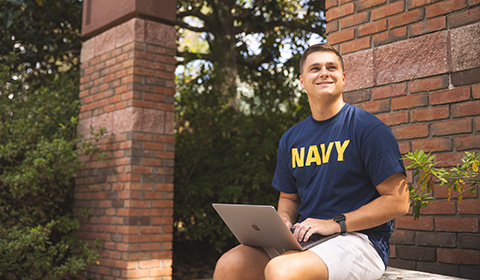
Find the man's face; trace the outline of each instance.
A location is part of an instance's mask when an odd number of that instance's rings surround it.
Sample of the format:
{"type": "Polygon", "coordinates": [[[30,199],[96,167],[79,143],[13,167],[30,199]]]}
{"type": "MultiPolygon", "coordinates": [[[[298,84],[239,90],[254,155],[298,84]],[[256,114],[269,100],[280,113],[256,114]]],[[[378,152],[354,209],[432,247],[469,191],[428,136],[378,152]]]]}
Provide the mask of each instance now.
{"type": "Polygon", "coordinates": [[[326,52],[317,52],[310,54],[306,59],[302,70],[302,74],[299,76],[301,87],[306,90],[310,100],[325,97],[336,97],[341,96],[343,87],[346,77],[342,69],[340,59],[332,52],[324,51],[326,52]]]}

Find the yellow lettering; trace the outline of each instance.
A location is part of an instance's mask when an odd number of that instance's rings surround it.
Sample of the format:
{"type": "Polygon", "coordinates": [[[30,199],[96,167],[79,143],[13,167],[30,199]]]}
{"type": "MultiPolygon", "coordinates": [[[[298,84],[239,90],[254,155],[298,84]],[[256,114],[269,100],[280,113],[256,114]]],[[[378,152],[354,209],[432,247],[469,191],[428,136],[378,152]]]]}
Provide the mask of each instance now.
{"type": "Polygon", "coordinates": [[[310,166],[312,162],[314,162],[318,165],[322,164],[321,163],[321,159],[318,151],[318,147],[315,145],[313,145],[309,147],[308,153],[306,161],[305,166],[310,166]]]}
{"type": "Polygon", "coordinates": [[[301,147],[303,148],[300,148],[300,155],[297,148],[292,148],[292,168],[301,167],[305,166],[304,165],[304,157],[305,147],[301,147]]]}
{"type": "Polygon", "coordinates": [[[349,144],[350,140],[345,140],[342,145],[340,145],[340,141],[335,141],[335,144],[338,155],[338,161],[344,161],[344,157],[343,156],[346,149],[349,144]]]}
{"type": "Polygon", "coordinates": [[[330,142],[328,146],[326,153],[325,150],[325,144],[321,144],[322,155],[323,163],[328,163],[331,152],[333,146],[333,142],[330,142]]]}

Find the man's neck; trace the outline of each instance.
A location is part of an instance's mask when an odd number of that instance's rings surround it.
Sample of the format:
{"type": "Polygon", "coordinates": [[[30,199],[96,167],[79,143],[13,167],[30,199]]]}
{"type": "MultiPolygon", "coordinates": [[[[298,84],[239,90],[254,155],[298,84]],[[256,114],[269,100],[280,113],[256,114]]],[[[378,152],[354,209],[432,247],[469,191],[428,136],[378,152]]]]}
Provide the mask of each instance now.
{"type": "Polygon", "coordinates": [[[345,103],[342,98],[338,98],[340,99],[337,99],[332,102],[324,102],[317,104],[310,104],[312,115],[313,118],[318,121],[323,121],[331,118],[337,114],[343,107],[345,103]]]}

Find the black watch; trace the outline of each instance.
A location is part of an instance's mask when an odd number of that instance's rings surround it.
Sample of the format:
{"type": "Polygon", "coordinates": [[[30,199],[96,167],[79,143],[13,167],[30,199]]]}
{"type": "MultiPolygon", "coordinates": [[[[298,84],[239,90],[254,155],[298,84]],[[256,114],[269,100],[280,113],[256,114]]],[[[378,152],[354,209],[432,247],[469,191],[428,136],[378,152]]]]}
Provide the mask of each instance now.
{"type": "Polygon", "coordinates": [[[338,214],[333,217],[333,220],[339,224],[341,229],[341,234],[344,235],[342,234],[346,233],[346,226],[345,222],[346,218],[344,214],[338,214]]]}

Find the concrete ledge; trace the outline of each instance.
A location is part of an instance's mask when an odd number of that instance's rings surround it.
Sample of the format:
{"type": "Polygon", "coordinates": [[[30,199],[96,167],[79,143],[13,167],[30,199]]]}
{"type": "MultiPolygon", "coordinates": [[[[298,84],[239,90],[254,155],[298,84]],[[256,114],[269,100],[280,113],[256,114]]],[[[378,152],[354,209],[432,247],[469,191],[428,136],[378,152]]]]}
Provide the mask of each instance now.
{"type": "MultiPolygon", "coordinates": [[[[416,271],[389,267],[384,274],[379,280],[396,280],[400,279],[405,280],[459,280],[466,280],[463,278],[461,278],[436,274],[416,271]]],[[[207,278],[205,279],[196,279],[199,280],[212,280],[212,278],[207,278]]]]}
{"type": "Polygon", "coordinates": [[[413,279],[418,280],[436,280],[441,279],[448,280],[446,279],[452,280],[456,279],[458,280],[463,279],[465,278],[461,278],[436,274],[429,273],[403,269],[389,267],[384,274],[380,279],[381,280],[413,279]]]}

